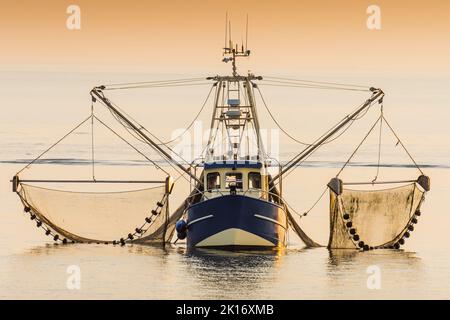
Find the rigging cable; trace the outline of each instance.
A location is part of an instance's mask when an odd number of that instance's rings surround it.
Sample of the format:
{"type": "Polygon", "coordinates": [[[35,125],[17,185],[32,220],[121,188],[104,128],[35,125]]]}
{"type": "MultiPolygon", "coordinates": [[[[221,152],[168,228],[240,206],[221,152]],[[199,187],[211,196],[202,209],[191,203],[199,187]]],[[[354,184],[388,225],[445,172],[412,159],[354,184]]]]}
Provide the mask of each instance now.
{"type": "Polygon", "coordinates": [[[129,86],[150,85],[157,85],[181,83],[194,82],[205,80],[205,78],[203,77],[199,77],[197,78],[189,78],[181,79],[163,80],[145,81],[139,82],[119,83],[108,84],[102,85],[105,87],[105,91],[109,87],[125,87],[129,86]]]}
{"type": "MultiPolygon", "coordinates": [[[[170,174],[155,162],[148,157],[146,155],[120,135],[114,130],[94,115],[95,119],[105,126],[107,128],[132,148],[150,162],[158,169],[162,170],[165,173],[170,176],[170,174]]],[[[186,181],[191,182],[183,175],[185,174],[181,172],[169,162],[168,161],[169,165],[180,175],[173,181],[175,182],[179,180],[182,176],[186,181]]],[[[194,187],[198,190],[196,191],[201,191],[195,186],[194,187]]]]}
{"type": "Polygon", "coordinates": [[[267,86],[280,87],[302,88],[312,89],[333,90],[355,91],[364,92],[368,92],[369,90],[362,89],[346,88],[339,87],[325,86],[304,85],[289,84],[271,83],[264,83],[264,82],[259,85],[267,86]]]}
{"type": "Polygon", "coordinates": [[[267,83],[261,83],[261,85],[273,86],[284,87],[293,87],[315,89],[342,90],[366,92],[371,91],[371,88],[367,86],[340,83],[332,82],[325,82],[306,80],[294,79],[290,78],[274,77],[266,76],[263,81],[267,79],[267,83]]]}
{"type": "Polygon", "coordinates": [[[344,83],[328,82],[320,81],[316,81],[300,79],[277,77],[265,76],[266,79],[272,79],[286,81],[290,81],[308,83],[312,84],[325,85],[330,85],[346,87],[365,88],[369,88],[369,86],[359,85],[344,83]]]}
{"type": "MultiPolygon", "coordinates": [[[[114,116],[122,126],[136,139],[149,146],[159,154],[159,151],[155,149],[155,147],[148,142],[139,137],[132,133],[132,131],[136,131],[135,130],[124,123],[122,119],[121,120],[118,116],[114,116]]],[[[136,125],[140,130],[144,130],[147,132],[161,143],[163,142],[158,138],[158,137],[151,133],[144,127],[132,117],[129,115],[114,103],[109,100],[107,101],[115,106],[119,111],[123,113],[133,121],[134,121],[136,125]]],[[[188,161],[183,158],[172,149],[168,146],[166,145],[164,146],[170,150],[168,151],[170,151],[175,154],[183,161],[188,165],[190,165],[188,161]]],[[[172,162],[168,161],[171,166],[173,167],[172,162]]],[[[113,113],[113,112],[108,106],[107,108],[113,113]]]]}
{"type": "Polygon", "coordinates": [[[172,87],[191,86],[208,85],[211,83],[209,82],[206,82],[202,83],[181,83],[154,85],[147,85],[129,86],[110,88],[106,88],[102,90],[109,91],[116,90],[131,89],[150,88],[157,88],[172,87]]]}
{"type": "MultiPolygon", "coordinates": [[[[136,139],[149,146],[159,154],[161,154],[156,150],[155,149],[155,147],[148,142],[143,140],[142,139],[137,137],[128,130],[135,130],[123,123],[123,121],[116,115],[114,116],[123,127],[136,139]]],[[[127,116],[133,121],[136,123],[137,127],[138,127],[145,130],[156,139],[160,142],[162,142],[159,138],[154,135],[147,130],[138,122],[119,107],[108,99],[108,102],[114,105],[118,110],[122,112],[127,116]]],[[[189,179],[187,179],[181,171],[170,161],[166,159],[165,160],[169,165],[188,182],[190,183],[189,179]]],[[[177,155],[177,156],[191,167],[191,164],[188,162],[169,147],[166,144],[166,148],[167,148],[172,152],[177,155]]],[[[106,105],[107,109],[111,111],[114,115],[113,111],[106,105]]],[[[200,191],[196,186],[195,188],[199,191],[200,191]]],[[[102,102],[101,100],[102,104],[104,104],[103,100],[102,102]]],[[[107,99],[106,96],[105,99],[107,99]]]]}
{"type": "Polygon", "coordinates": [[[176,87],[182,86],[203,85],[211,83],[209,82],[197,83],[206,79],[204,78],[193,78],[189,79],[170,80],[164,81],[157,81],[137,82],[121,83],[106,85],[102,85],[102,90],[116,90],[137,89],[143,88],[176,87]]]}
{"type": "Polygon", "coordinates": [[[298,143],[306,146],[310,146],[311,144],[303,142],[295,138],[291,135],[284,129],[282,127],[275,118],[269,108],[265,100],[259,87],[256,87],[260,96],[264,106],[265,106],[265,108],[274,122],[282,132],[294,141],[298,143]]]}
{"type": "Polygon", "coordinates": [[[49,151],[62,141],[68,136],[72,133],[89,120],[90,120],[91,116],[90,114],[87,118],[78,124],[72,129],[48,148],[45,150],[37,157],[30,162],[20,170],[15,174],[17,175],[19,174],[26,169],[38,160],[49,151]]]}
{"type": "Polygon", "coordinates": [[[210,97],[212,91],[215,86],[216,86],[217,82],[210,88],[210,89],[205,100],[204,101],[200,109],[197,113],[193,120],[190,123],[181,134],[170,140],[162,143],[161,145],[166,145],[177,140],[185,134],[192,126],[197,120],[204,109],[210,97]]]}
{"type": "Polygon", "coordinates": [[[94,103],[95,102],[91,101],[91,150],[92,168],[92,178],[95,182],[95,159],[94,140],[94,103]]]}
{"type": "MultiPolygon", "coordinates": [[[[368,105],[368,107],[364,113],[362,113],[362,115],[352,118],[347,127],[346,129],[337,136],[330,140],[324,141],[319,147],[326,144],[330,143],[334,141],[343,135],[350,127],[355,121],[360,119],[364,116],[366,115],[369,110],[369,109],[375,101],[368,105]]],[[[317,141],[321,139],[328,134],[333,130],[338,127],[341,123],[349,118],[349,114],[342,119],[334,126],[331,128],[317,139],[314,141],[317,141]]],[[[297,157],[301,155],[301,154],[298,155],[289,161],[284,165],[287,165],[293,162],[297,157]]],[[[353,110],[355,110],[359,109],[364,103],[363,103],[358,106],[358,107],[353,110]]],[[[302,160],[303,163],[312,153],[308,156],[308,157],[302,160]]],[[[317,149],[313,152],[317,151],[318,147],[317,149]]],[[[353,113],[354,111],[350,112],[353,113]]]]}
{"type": "Polygon", "coordinates": [[[328,186],[326,186],[324,190],[319,197],[308,210],[304,212],[302,216],[307,216],[308,213],[313,210],[323,197],[326,193],[328,189],[328,186]]]}
{"type": "MultiPolygon", "coordinates": [[[[198,118],[206,105],[207,101],[208,101],[211,94],[213,88],[217,86],[217,82],[215,82],[211,87],[211,88],[202,106],[195,117],[194,118],[183,133],[174,138],[169,141],[164,142],[162,141],[148,130],[135,119],[116,104],[111,101],[108,101],[111,103],[129,118],[137,124],[140,128],[140,129],[144,130],[161,143],[156,144],[159,146],[163,145],[167,147],[170,151],[175,152],[166,145],[177,140],[189,130],[198,118]]],[[[116,116],[114,115],[115,118],[125,127],[132,130],[132,128],[127,125],[120,119],[116,116]]],[[[147,142],[136,136],[130,132],[135,138],[146,144],[147,142]]],[[[186,159],[184,161],[187,163],[186,159]]],[[[111,109],[110,112],[112,113],[111,109]]]]}
{"type": "Polygon", "coordinates": [[[382,107],[380,115],[368,132],[350,156],[346,162],[340,170],[336,176],[337,178],[354,156],[364,142],[374,129],[376,125],[380,122],[380,129],[378,147],[378,152],[377,173],[375,179],[370,183],[374,183],[377,180],[379,172],[381,155],[381,144],[382,124],[384,121],[396,138],[398,142],[396,143],[398,144],[400,143],[402,147],[409,157],[410,159],[421,174],[425,174],[423,172],[405,146],[393,129],[390,125],[384,115],[382,107]]]}
{"type": "MultiPolygon", "coordinates": [[[[187,127],[184,132],[179,135],[176,137],[170,140],[165,142],[161,141],[158,137],[153,134],[142,125],[135,119],[116,104],[114,102],[110,101],[109,102],[111,103],[124,114],[129,118],[135,122],[140,128],[148,133],[153,137],[159,141],[161,142],[156,144],[159,146],[163,145],[167,147],[167,144],[177,140],[189,130],[198,118],[204,109],[209,98],[211,94],[212,90],[215,86],[215,83],[211,88],[202,106],[194,118],[187,127]]],[[[116,119],[118,121],[125,127],[131,130],[133,130],[131,127],[126,124],[111,111],[113,110],[109,110],[111,113],[116,119]]],[[[144,141],[144,140],[130,132],[131,135],[135,136],[135,138],[139,140],[145,144],[148,143],[144,141]]]]}
{"type": "MultiPolygon", "coordinates": [[[[341,133],[335,137],[331,139],[325,141],[315,150],[299,162],[297,166],[298,166],[308,160],[310,156],[314,153],[322,146],[330,143],[336,140],[341,137],[344,133],[348,131],[355,121],[360,119],[366,115],[371,107],[375,101],[368,106],[368,108],[361,115],[356,117],[351,120],[347,126],[343,129],[341,133]]],[[[348,114],[347,116],[343,118],[340,122],[323,134],[317,139],[315,140],[317,141],[319,140],[334,129],[335,128],[341,123],[348,118],[348,114]]],[[[284,164],[285,166],[289,164],[293,161],[299,156],[297,154],[297,156],[290,160],[286,163],[284,164]]],[[[289,176],[293,171],[294,170],[292,170],[288,172],[283,176],[285,177],[289,176]]],[[[356,110],[362,106],[364,104],[360,104],[355,110],[356,110]]],[[[276,185],[280,184],[278,180],[275,184],[276,185]]]]}
{"type": "MultiPolygon", "coordinates": [[[[133,129],[123,122],[123,120],[118,117],[118,116],[114,114],[112,110],[110,110],[110,111],[118,122],[118,123],[122,125],[129,134],[134,138],[144,144],[151,147],[151,148],[159,154],[160,154],[155,148],[154,146],[153,146],[149,143],[138,136],[136,136],[133,129]]],[[[172,162],[165,159],[165,160],[177,173],[182,174],[179,170],[172,162]]],[[[168,149],[172,151],[170,148],[168,149]]],[[[187,160],[182,159],[185,161],[187,160]]],[[[115,107],[117,107],[116,104],[115,107]]]]}
{"type": "Polygon", "coordinates": [[[424,174],[423,172],[412,156],[406,148],[405,146],[396,133],[387,120],[384,116],[383,114],[382,116],[384,120],[384,121],[394,135],[398,141],[397,144],[400,143],[400,144],[407,154],[413,163],[422,175],[424,174]]]}
{"type": "Polygon", "coordinates": [[[350,156],[339,171],[336,176],[337,178],[340,174],[348,164],[359,149],[373,130],[378,123],[379,122],[381,121],[382,117],[382,115],[381,114],[364,137],[350,156]]]}
{"type": "Polygon", "coordinates": [[[378,146],[378,150],[377,169],[376,174],[372,182],[373,184],[378,178],[379,173],[380,169],[381,153],[382,136],[383,120],[383,106],[381,103],[381,116],[379,129],[378,146]]]}
{"type": "MultiPolygon", "coordinates": [[[[299,140],[294,137],[281,126],[272,113],[267,104],[262,94],[262,93],[258,86],[257,88],[260,96],[264,106],[267,111],[274,122],[281,131],[293,141],[306,146],[310,146],[314,144],[312,143],[307,143],[299,140]]],[[[356,120],[358,120],[364,117],[367,113],[372,105],[371,103],[366,110],[359,116],[352,119],[350,123],[346,126],[340,134],[332,139],[326,141],[321,144],[322,145],[328,144],[336,140],[344,134],[350,127],[354,122],[356,120]]],[[[325,135],[333,129],[334,128],[332,128],[322,135],[319,139],[325,135]]],[[[363,106],[361,105],[357,107],[363,106]]],[[[318,140],[317,138],[316,141],[318,140]]]]}
{"type": "MultiPolygon", "coordinates": [[[[300,214],[291,208],[294,212],[295,213],[300,216],[300,218],[304,216],[307,216],[308,213],[313,210],[323,197],[326,193],[328,189],[328,186],[326,186],[323,191],[318,198],[309,209],[302,214],[300,214]]],[[[350,125],[345,128],[339,135],[331,140],[326,142],[326,143],[330,143],[330,142],[335,140],[341,136],[349,129],[351,125],[354,121],[362,118],[368,111],[372,104],[366,109],[366,110],[363,115],[354,118],[350,125]]],[[[299,163],[302,163],[308,159],[311,154],[304,159],[299,163]]],[[[289,171],[285,176],[286,177],[293,171],[289,171]]]]}
{"type": "MultiPolygon", "coordinates": [[[[105,105],[110,112],[119,124],[121,124],[129,134],[137,140],[144,144],[149,146],[155,151],[159,154],[159,153],[155,148],[155,147],[135,134],[134,129],[125,123],[124,123],[123,119],[119,118],[107,105],[105,105]]],[[[122,113],[124,114],[136,124],[139,129],[144,129],[151,135],[156,139],[160,140],[155,136],[147,130],[136,120],[135,119],[116,104],[108,99],[109,104],[110,103],[122,113]]],[[[182,174],[171,162],[172,161],[165,160],[177,173],[182,174]]],[[[175,153],[173,150],[168,147],[167,147],[170,151],[175,153]]],[[[186,163],[187,161],[183,159],[186,163]]],[[[104,104],[103,102],[102,100],[102,104],[104,104]]]]}
{"type": "Polygon", "coordinates": [[[147,160],[153,164],[156,168],[161,170],[168,175],[170,174],[166,171],[154,161],[149,158],[142,152],[129,142],[113,129],[96,116],[94,114],[93,118],[94,118],[100,123],[108,129],[124,142],[147,160]]]}

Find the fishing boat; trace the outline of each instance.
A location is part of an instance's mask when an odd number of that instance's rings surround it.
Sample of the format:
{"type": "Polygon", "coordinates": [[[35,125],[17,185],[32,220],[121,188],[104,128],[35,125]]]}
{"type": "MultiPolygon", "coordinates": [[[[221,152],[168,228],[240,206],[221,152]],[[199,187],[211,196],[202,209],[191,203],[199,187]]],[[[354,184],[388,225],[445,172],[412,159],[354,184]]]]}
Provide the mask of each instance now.
{"type": "MultiPolygon", "coordinates": [[[[259,90],[257,82],[264,78],[250,73],[243,76],[237,72],[237,59],[251,56],[246,44],[241,46],[234,45],[230,37],[228,42],[226,34],[223,63],[231,62],[232,74],[228,76],[219,76],[209,77],[217,88],[215,95],[211,121],[210,136],[207,142],[205,160],[199,165],[203,167],[201,196],[186,209],[186,219],[179,222],[177,229],[179,238],[187,238],[187,247],[285,247],[287,242],[287,234],[290,220],[300,232],[302,232],[291,215],[283,199],[281,177],[303,159],[312,153],[325,141],[344,126],[354,117],[365,110],[370,104],[383,96],[383,91],[373,88],[373,96],[347,120],[342,123],[314,144],[292,163],[283,169],[278,165],[278,174],[272,178],[267,169],[275,163],[266,153],[261,136],[255,96],[255,90],[259,90]],[[224,132],[218,140],[216,132],[224,132]]],[[[311,244],[315,243],[304,234],[303,238],[311,244]]]]}
{"type": "MultiPolygon", "coordinates": [[[[226,28],[222,62],[231,63],[231,74],[206,77],[211,89],[201,111],[214,91],[209,138],[198,161],[188,162],[178,155],[174,157],[174,150],[106,97],[108,90],[186,85],[197,79],[106,85],[97,86],[91,90],[92,104],[89,116],[16,174],[12,180],[14,192],[18,194],[24,206],[24,210],[54,241],[115,244],[124,245],[128,243],[148,244],[158,242],[171,243],[176,233],[176,241],[186,240],[187,248],[279,248],[286,247],[289,227],[293,230],[308,247],[320,246],[305,233],[294,217],[298,213],[287,204],[283,195],[283,178],[323,145],[336,140],[354,123],[366,115],[370,107],[375,104],[381,105],[379,117],[343,167],[328,185],[330,192],[330,233],[329,248],[354,248],[362,250],[377,248],[399,248],[414,228],[425,193],[430,190],[430,183],[386,119],[383,110],[384,92],[378,88],[346,84],[267,77],[269,84],[312,89],[355,90],[370,93],[369,98],[311,143],[303,143],[303,149],[287,162],[281,163],[267,154],[261,135],[261,127],[258,116],[256,93],[260,95],[259,99],[281,131],[292,138],[273,117],[261,93],[260,84],[266,78],[250,73],[243,75],[238,73],[237,60],[251,56],[246,43],[239,46],[231,40],[231,27],[226,28]],[[361,145],[377,125],[380,129],[379,153],[381,150],[381,132],[384,126],[389,128],[421,174],[418,179],[395,181],[372,181],[355,183],[339,180],[339,174],[348,164],[361,145]],[[166,175],[165,179],[149,181],[131,181],[101,180],[94,177],[94,134],[93,125],[95,121],[110,130],[166,175]],[[92,180],[74,180],[22,179],[20,174],[43,157],[45,153],[87,122],[92,124],[92,180]],[[171,167],[190,182],[191,190],[183,203],[170,213],[168,203],[175,181],[166,170],[144,154],[110,127],[96,115],[94,105],[97,101],[106,107],[117,121],[134,138],[150,147],[171,167]],[[107,183],[111,184],[150,183],[159,186],[131,192],[113,193],[66,192],[33,186],[29,183],[55,183],[107,183]],[[397,189],[376,190],[363,193],[345,189],[349,185],[372,186],[397,184],[397,189]],[[102,234],[95,227],[113,221],[124,222],[116,225],[116,233],[102,234]],[[141,219],[143,223],[127,234],[126,229],[141,219]],[[123,211],[128,211],[129,215],[124,219],[123,211]],[[78,226],[80,218],[85,225],[78,226]],[[383,220],[385,225],[376,225],[383,220]],[[150,211],[151,203],[155,208],[150,211]],[[71,198],[76,199],[69,204],[71,198]]],[[[378,154],[377,177],[380,166],[380,154],[378,154]]]]}
{"type": "Polygon", "coordinates": [[[236,60],[240,57],[247,57],[251,54],[248,49],[233,47],[231,40],[229,46],[224,48],[224,62],[232,62],[232,76],[218,76],[209,78],[217,85],[214,108],[211,120],[210,136],[206,148],[206,160],[202,163],[204,188],[200,200],[187,208],[187,243],[188,247],[237,246],[280,247],[285,246],[288,224],[286,211],[282,203],[276,201],[270,191],[267,168],[270,162],[264,153],[254,96],[254,82],[261,78],[251,74],[240,76],[237,71],[236,60]],[[225,132],[221,145],[217,143],[216,132],[225,132]],[[253,149],[251,143],[256,143],[253,149]]]}

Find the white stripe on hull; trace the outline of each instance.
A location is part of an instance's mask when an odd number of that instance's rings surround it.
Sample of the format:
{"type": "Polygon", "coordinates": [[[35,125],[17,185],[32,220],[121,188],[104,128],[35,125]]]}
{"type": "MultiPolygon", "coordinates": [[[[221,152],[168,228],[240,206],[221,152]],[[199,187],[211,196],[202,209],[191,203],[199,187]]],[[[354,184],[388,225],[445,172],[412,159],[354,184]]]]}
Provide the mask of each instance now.
{"type": "Polygon", "coordinates": [[[271,242],[261,237],[249,232],[236,228],[231,228],[213,235],[201,241],[194,246],[198,247],[219,246],[270,246],[274,247],[275,245],[271,242]]]}

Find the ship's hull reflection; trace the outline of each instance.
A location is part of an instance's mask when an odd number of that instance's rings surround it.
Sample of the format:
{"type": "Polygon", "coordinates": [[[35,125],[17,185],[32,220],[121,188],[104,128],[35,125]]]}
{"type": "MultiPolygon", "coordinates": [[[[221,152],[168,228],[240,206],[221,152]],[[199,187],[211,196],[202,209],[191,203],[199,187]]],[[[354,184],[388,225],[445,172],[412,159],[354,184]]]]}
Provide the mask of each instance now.
{"type": "Polygon", "coordinates": [[[274,249],[245,250],[241,248],[238,250],[227,250],[207,248],[190,248],[185,250],[185,262],[188,273],[202,290],[215,292],[217,299],[217,292],[223,292],[225,298],[227,292],[233,291],[238,292],[244,292],[241,290],[259,290],[265,287],[268,281],[273,281],[282,265],[285,254],[285,249],[274,249]]]}

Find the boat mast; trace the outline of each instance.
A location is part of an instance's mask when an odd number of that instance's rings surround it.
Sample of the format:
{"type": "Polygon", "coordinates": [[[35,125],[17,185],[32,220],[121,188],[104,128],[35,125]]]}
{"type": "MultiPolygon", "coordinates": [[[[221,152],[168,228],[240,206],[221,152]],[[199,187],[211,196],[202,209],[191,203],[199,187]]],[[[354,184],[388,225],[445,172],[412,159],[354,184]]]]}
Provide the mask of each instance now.
{"type": "MultiPolygon", "coordinates": [[[[227,63],[232,62],[232,76],[216,76],[206,78],[215,81],[217,86],[214,108],[211,121],[210,134],[206,150],[207,154],[207,161],[217,159],[217,154],[214,158],[214,144],[216,136],[216,132],[222,127],[226,133],[227,145],[226,150],[223,150],[222,160],[228,160],[229,156],[234,160],[238,160],[239,153],[242,148],[243,143],[246,142],[249,150],[250,141],[243,141],[245,137],[244,135],[249,133],[250,126],[253,126],[256,141],[257,155],[257,161],[265,154],[260,133],[260,127],[257,114],[253,89],[256,85],[253,81],[263,79],[250,73],[246,76],[242,76],[238,74],[237,69],[236,59],[242,57],[248,57],[251,51],[247,49],[247,38],[245,49],[243,43],[240,48],[237,44],[233,44],[231,37],[231,25],[228,21],[228,16],[226,22],[225,44],[223,51],[223,62],[227,63]]],[[[247,153],[248,160],[250,160],[250,152],[247,153]]],[[[246,38],[248,33],[246,30],[246,38]]]]}

